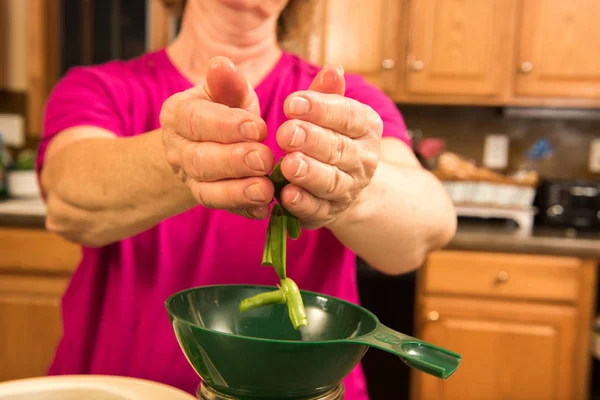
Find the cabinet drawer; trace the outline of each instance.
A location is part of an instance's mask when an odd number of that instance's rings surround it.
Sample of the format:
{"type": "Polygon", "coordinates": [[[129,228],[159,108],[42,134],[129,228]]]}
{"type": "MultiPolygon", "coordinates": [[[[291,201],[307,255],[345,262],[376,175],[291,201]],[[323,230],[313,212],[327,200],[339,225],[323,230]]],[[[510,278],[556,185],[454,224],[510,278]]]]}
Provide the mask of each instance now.
{"type": "Polygon", "coordinates": [[[558,301],[576,301],[578,292],[578,277],[581,264],[581,260],[573,258],[495,253],[490,253],[455,251],[440,251],[431,255],[423,272],[424,276],[423,289],[428,293],[433,293],[457,295],[468,295],[497,298],[507,298],[558,301]]]}
{"type": "Polygon", "coordinates": [[[42,229],[0,228],[0,272],[7,271],[20,271],[25,270],[30,271],[71,274],[76,267],[81,256],[80,247],[42,229]]]}

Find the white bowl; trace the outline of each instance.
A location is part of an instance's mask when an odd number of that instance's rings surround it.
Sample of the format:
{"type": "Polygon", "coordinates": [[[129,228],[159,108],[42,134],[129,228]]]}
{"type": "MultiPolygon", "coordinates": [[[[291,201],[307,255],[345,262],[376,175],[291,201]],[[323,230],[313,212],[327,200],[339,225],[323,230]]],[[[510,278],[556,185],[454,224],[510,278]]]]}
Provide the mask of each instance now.
{"type": "Polygon", "coordinates": [[[36,172],[31,170],[27,170],[25,171],[11,171],[7,172],[7,188],[9,197],[14,198],[39,198],[40,194],[37,182],[36,172]]]}

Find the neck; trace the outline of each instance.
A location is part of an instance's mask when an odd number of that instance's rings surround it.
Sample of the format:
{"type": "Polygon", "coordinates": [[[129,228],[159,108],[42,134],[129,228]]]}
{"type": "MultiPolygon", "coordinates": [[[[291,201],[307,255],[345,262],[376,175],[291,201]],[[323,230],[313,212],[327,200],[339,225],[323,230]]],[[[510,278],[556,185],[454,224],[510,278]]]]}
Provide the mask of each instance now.
{"type": "Polygon", "coordinates": [[[252,85],[256,86],[265,77],[278,61],[281,55],[281,50],[278,45],[276,34],[276,17],[269,18],[257,12],[230,8],[218,1],[214,2],[193,1],[188,3],[182,22],[181,29],[177,37],[167,49],[170,58],[173,63],[186,78],[196,85],[204,82],[204,78],[211,58],[217,56],[224,56],[229,58],[252,85]]]}

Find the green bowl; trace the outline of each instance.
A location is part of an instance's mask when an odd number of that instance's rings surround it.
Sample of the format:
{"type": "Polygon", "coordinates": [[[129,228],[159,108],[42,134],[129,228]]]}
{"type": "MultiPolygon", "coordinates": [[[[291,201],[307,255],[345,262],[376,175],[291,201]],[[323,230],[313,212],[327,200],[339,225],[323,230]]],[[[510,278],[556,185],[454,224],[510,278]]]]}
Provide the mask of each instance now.
{"type": "Polygon", "coordinates": [[[224,394],[243,399],[294,399],[318,396],[338,386],[360,361],[370,346],[396,354],[409,366],[443,379],[447,378],[455,372],[461,360],[460,355],[392,330],[381,324],[375,315],[360,306],[332,297],[301,290],[309,321],[309,326],[294,330],[288,317],[286,305],[274,305],[255,309],[241,313],[238,308],[241,300],[275,288],[268,286],[242,285],[219,285],[193,288],[176,293],[167,299],[166,305],[176,338],[188,360],[204,383],[224,394]]]}

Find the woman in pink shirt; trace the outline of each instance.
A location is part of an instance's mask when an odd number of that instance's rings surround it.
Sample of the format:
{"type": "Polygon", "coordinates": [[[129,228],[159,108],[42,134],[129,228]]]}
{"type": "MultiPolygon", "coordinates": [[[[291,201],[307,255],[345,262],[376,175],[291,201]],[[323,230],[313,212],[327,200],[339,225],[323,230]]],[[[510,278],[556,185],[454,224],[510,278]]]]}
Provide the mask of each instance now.
{"type": "MultiPolygon", "coordinates": [[[[83,246],[83,257],[63,298],[64,331],[49,374],[107,374],[137,377],[166,383],[193,393],[200,382],[177,345],[163,304],[168,295],[192,286],[241,283],[273,285],[278,281],[272,270],[260,266],[269,208],[275,190],[265,176],[282,156],[282,172],[291,183],[281,193],[283,205],[300,219],[304,231],[299,239],[288,244],[288,274],[302,288],[358,302],[354,257],[358,255],[385,274],[401,274],[419,267],[428,253],[447,244],[454,232],[456,218],[450,201],[439,182],[419,165],[410,148],[404,122],[393,102],[358,75],[345,74],[340,66],[317,67],[280,48],[279,44],[310,0],[187,0],[180,34],[169,47],[129,60],[71,69],[55,87],[47,103],[37,167],[48,210],[47,229],[83,246]]],[[[368,399],[362,368],[358,366],[345,381],[347,400],[368,399]]]]}

